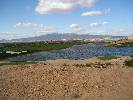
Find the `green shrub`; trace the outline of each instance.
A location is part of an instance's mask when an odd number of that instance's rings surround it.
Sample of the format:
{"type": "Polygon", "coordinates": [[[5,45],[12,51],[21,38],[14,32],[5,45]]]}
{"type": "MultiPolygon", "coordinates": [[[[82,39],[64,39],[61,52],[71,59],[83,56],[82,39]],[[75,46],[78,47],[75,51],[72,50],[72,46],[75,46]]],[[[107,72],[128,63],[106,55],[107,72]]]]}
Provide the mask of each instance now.
{"type": "Polygon", "coordinates": [[[74,66],[79,67],[91,67],[91,64],[74,64],[74,66]]]}
{"type": "Polygon", "coordinates": [[[63,66],[70,66],[68,64],[64,63],[63,66]]]}
{"type": "Polygon", "coordinates": [[[79,67],[85,67],[85,65],[83,64],[74,64],[74,66],[79,67]]]}
{"type": "Polygon", "coordinates": [[[91,64],[86,63],[88,64],[84,65],[87,67],[91,67],[91,64]]]}
{"type": "Polygon", "coordinates": [[[117,48],[124,47],[133,47],[133,42],[126,42],[124,43],[120,43],[119,45],[117,44],[109,44],[108,47],[119,47],[117,48]]]}
{"type": "Polygon", "coordinates": [[[120,58],[116,56],[100,56],[96,58],[99,58],[97,59],[104,60],[110,60],[120,58]]]}
{"type": "Polygon", "coordinates": [[[133,55],[129,56],[133,58],[133,55]]]}
{"type": "Polygon", "coordinates": [[[79,94],[75,94],[74,93],[73,98],[77,99],[81,97],[79,94]]]}
{"type": "Polygon", "coordinates": [[[0,63],[0,66],[7,65],[17,65],[30,64],[36,64],[38,62],[34,61],[12,61],[10,62],[5,63],[7,62],[4,63],[0,63]]]}
{"type": "Polygon", "coordinates": [[[131,67],[133,67],[133,59],[132,59],[128,61],[125,61],[125,65],[131,67]]]}

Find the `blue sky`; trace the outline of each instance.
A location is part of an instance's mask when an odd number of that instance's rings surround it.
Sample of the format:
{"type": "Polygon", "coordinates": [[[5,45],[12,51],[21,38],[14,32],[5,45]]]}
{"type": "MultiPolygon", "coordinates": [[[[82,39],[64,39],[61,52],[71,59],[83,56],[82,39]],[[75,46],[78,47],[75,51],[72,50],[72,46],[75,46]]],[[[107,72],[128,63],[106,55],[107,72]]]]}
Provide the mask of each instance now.
{"type": "Polygon", "coordinates": [[[36,36],[49,33],[58,32],[68,33],[87,34],[99,34],[126,35],[133,34],[133,24],[132,26],[133,20],[133,0],[1,0],[0,3],[0,39],[11,39],[16,38],[29,37],[36,36]]]}

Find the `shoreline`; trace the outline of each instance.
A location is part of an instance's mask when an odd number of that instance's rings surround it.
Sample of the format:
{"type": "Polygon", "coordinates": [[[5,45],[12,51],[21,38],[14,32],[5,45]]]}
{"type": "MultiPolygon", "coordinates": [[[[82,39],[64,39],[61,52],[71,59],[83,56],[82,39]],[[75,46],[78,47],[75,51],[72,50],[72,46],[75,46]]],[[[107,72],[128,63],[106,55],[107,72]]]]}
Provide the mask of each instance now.
{"type": "Polygon", "coordinates": [[[57,61],[59,63],[65,62],[63,63],[68,63],[69,65],[69,62],[80,62],[81,63],[82,61],[82,64],[88,61],[89,63],[94,62],[101,62],[99,63],[106,62],[104,63],[109,62],[114,62],[115,60],[119,60],[117,61],[122,60],[122,62],[123,64],[125,60],[126,61],[131,60],[132,57],[128,56],[110,56],[108,57],[113,57],[115,58],[105,59],[102,60],[100,57],[107,57],[105,56],[98,56],[96,57],[97,56],[85,59],[55,59],[40,61],[10,61],[6,60],[0,61],[0,64],[4,64],[0,66],[0,67],[5,66],[10,66],[11,63],[11,67],[12,66],[23,65],[30,65],[31,63],[31,66],[33,62],[33,64],[48,63],[50,62],[51,63],[55,63],[56,65],[57,61]],[[15,64],[12,65],[13,62],[15,64]]]}

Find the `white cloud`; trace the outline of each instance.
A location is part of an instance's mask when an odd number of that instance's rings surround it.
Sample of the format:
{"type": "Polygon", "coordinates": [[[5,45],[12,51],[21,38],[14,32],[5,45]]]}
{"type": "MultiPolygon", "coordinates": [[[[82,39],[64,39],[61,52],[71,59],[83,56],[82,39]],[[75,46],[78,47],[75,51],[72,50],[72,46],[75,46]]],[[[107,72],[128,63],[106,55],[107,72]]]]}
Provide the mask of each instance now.
{"type": "Polygon", "coordinates": [[[0,32],[0,35],[10,35],[17,34],[15,32],[0,32]]]}
{"type": "Polygon", "coordinates": [[[1,35],[0,39],[12,39],[18,36],[18,34],[14,32],[0,32],[0,37],[1,35]]]}
{"type": "Polygon", "coordinates": [[[103,12],[99,11],[89,11],[91,12],[86,12],[81,14],[81,16],[96,16],[103,15],[103,12]]]}
{"type": "Polygon", "coordinates": [[[112,8],[108,8],[104,10],[105,15],[106,14],[110,13],[111,9],[112,8]]]}
{"type": "Polygon", "coordinates": [[[111,35],[110,32],[106,31],[98,31],[97,33],[100,35],[111,35]]]}
{"type": "Polygon", "coordinates": [[[120,30],[119,28],[119,32],[127,32],[129,31],[125,28],[121,28],[120,30]]]}
{"type": "Polygon", "coordinates": [[[125,35],[131,34],[132,31],[127,28],[121,28],[119,29],[114,29],[114,33],[115,33],[122,35],[120,34],[125,35]]]}
{"type": "Polygon", "coordinates": [[[81,27],[77,24],[72,24],[71,23],[70,28],[78,28],[81,27]]]}
{"type": "MultiPolygon", "coordinates": [[[[95,28],[102,27],[108,24],[108,22],[93,22],[95,23],[91,23],[89,26],[89,28],[87,25],[83,27],[78,24],[71,24],[70,27],[72,31],[72,32],[76,33],[87,34],[85,33],[90,33],[91,30],[92,32],[94,27],[95,28]]],[[[98,31],[98,30],[97,29],[97,31],[98,31]]],[[[96,31],[96,33],[97,33],[97,32],[96,31]]]]}
{"type": "Polygon", "coordinates": [[[38,4],[35,10],[37,13],[41,14],[56,13],[63,13],[70,12],[75,9],[81,7],[90,7],[94,6],[97,0],[38,0],[38,4]]]}
{"type": "Polygon", "coordinates": [[[14,27],[22,29],[38,29],[46,27],[42,24],[38,24],[30,23],[23,23],[19,22],[21,23],[17,23],[14,27]]]}
{"type": "Polygon", "coordinates": [[[82,16],[99,16],[107,14],[112,10],[109,8],[104,10],[91,11],[85,12],[80,15],[82,16]]]}
{"type": "Polygon", "coordinates": [[[70,27],[72,30],[72,32],[77,33],[83,34],[87,33],[87,30],[79,25],[77,24],[71,24],[70,27]]]}
{"type": "Polygon", "coordinates": [[[100,27],[104,26],[108,24],[108,22],[93,22],[95,23],[91,23],[90,26],[91,27],[100,27]]]}
{"type": "Polygon", "coordinates": [[[40,33],[38,32],[43,33],[48,33],[55,32],[58,30],[56,28],[48,26],[46,26],[42,24],[26,23],[17,23],[14,27],[18,28],[19,29],[26,29],[35,30],[36,32],[34,33],[40,33]]]}

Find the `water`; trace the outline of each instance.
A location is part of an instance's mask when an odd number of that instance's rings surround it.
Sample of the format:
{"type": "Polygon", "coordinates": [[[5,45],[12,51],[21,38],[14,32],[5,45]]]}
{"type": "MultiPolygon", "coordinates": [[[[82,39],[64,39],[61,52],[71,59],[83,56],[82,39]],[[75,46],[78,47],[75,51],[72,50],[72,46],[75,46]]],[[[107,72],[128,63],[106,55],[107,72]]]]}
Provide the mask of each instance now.
{"type": "Polygon", "coordinates": [[[72,47],[65,49],[60,50],[56,50],[48,52],[41,52],[30,54],[14,57],[8,59],[8,60],[13,61],[13,60],[22,61],[28,60],[33,61],[35,60],[36,61],[48,60],[61,59],[83,59],[90,58],[96,56],[112,55],[117,55],[126,56],[133,55],[133,48],[129,47],[119,48],[112,48],[106,47],[102,45],[94,45],[86,44],[84,45],[76,45],[72,47]]]}

